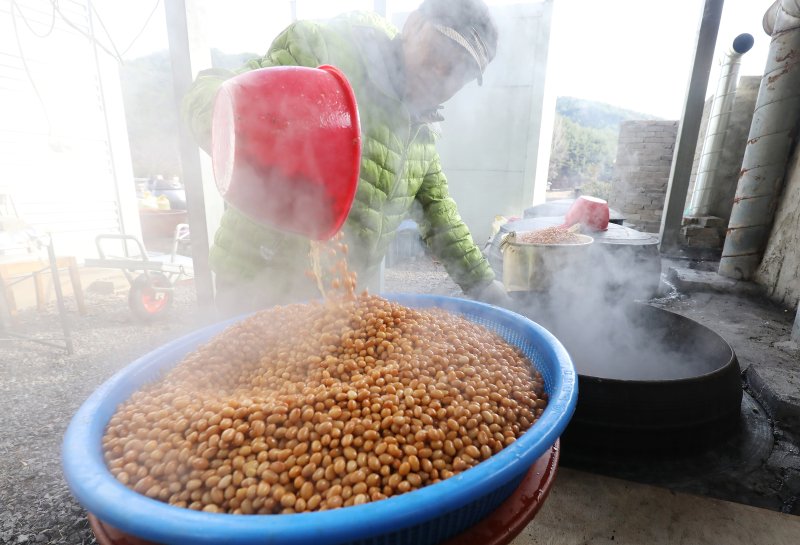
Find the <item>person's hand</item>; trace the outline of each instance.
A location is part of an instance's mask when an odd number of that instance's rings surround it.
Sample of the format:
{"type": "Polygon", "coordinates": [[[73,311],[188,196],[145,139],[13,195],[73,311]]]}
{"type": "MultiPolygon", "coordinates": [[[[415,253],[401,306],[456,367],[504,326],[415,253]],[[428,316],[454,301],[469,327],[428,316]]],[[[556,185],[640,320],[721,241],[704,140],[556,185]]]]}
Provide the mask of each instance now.
{"type": "Polygon", "coordinates": [[[513,301],[507,293],[503,284],[497,280],[493,280],[491,283],[470,293],[470,296],[479,301],[493,305],[507,308],[511,308],[513,304],[513,301]]]}

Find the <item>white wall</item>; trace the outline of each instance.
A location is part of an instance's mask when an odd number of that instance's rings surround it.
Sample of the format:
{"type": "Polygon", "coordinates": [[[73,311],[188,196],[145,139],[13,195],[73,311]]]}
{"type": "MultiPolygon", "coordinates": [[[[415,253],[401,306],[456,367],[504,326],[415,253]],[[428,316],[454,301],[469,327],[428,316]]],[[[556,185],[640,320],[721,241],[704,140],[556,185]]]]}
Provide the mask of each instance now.
{"type": "Polygon", "coordinates": [[[138,236],[140,231],[117,63],[110,55],[94,48],[89,36],[92,31],[86,0],[58,2],[61,13],[54,16],[52,3],[32,0],[0,3],[0,192],[11,193],[22,219],[39,231],[53,233],[58,253],[87,257],[95,256],[93,239],[96,234],[125,232],[138,236]]]}

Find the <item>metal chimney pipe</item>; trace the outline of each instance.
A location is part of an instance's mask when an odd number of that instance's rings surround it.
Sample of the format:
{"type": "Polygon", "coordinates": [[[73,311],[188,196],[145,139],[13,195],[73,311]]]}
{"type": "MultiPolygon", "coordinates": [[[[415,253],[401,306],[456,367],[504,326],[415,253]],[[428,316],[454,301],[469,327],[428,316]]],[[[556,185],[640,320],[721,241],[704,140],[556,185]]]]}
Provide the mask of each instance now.
{"type": "Polygon", "coordinates": [[[721,69],[717,87],[712,104],[698,167],[695,185],[686,215],[692,217],[715,215],[713,194],[716,187],[716,177],[720,163],[730,117],[734,104],[741,57],[753,47],[754,39],[752,35],[744,33],[735,38],[730,49],[721,56],[720,63],[721,69]]]}
{"type": "Polygon", "coordinates": [[[735,198],[719,268],[719,274],[736,279],[750,280],[759,265],[770,233],[778,198],[781,193],[788,159],[795,143],[800,115],[800,0],[778,0],[768,9],[763,22],[764,30],[772,36],[767,65],[761,83],[735,198]]]}

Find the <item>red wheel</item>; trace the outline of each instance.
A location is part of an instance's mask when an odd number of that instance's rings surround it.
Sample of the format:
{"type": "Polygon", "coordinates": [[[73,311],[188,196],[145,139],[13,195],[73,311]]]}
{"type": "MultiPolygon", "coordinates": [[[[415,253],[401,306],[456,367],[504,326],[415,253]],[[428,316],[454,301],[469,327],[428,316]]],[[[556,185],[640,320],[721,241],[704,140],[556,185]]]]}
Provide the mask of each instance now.
{"type": "Polygon", "coordinates": [[[171,305],[173,297],[171,291],[164,291],[173,288],[168,278],[164,275],[160,273],[145,273],[135,279],[129,294],[129,305],[134,315],[143,320],[148,321],[153,319],[165,311],[171,305]]]}

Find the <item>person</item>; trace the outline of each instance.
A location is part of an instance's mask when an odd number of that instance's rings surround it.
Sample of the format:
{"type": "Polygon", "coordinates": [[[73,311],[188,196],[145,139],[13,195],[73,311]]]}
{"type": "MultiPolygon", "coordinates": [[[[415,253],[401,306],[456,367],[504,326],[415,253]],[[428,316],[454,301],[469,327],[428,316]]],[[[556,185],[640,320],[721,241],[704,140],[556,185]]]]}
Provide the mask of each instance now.
{"type": "MultiPolygon", "coordinates": [[[[344,14],[326,22],[299,21],[292,24],[277,37],[264,57],[252,60],[236,73],[214,68],[200,73],[184,100],[183,114],[200,146],[209,151],[214,96],[222,83],[237,73],[265,67],[334,65],[344,72],[355,92],[362,130],[362,157],[356,198],[343,229],[350,251],[349,262],[359,275],[359,287],[374,287],[380,264],[400,223],[415,211],[423,240],[451,277],[469,297],[495,304],[507,304],[510,300],[458,213],[436,150],[441,105],[474,79],[481,83],[484,71],[495,55],[499,35],[486,5],[480,0],[426,0],[407,17],[401,33],[378,14],[362,12],[344,14]]],[[[308,268],[309,240],[260,225],[232,207],[226,206],[209,258],[216,275],[217,305],[226,315],[320,296],[315,283],[303,274],[308,268]]]]}

